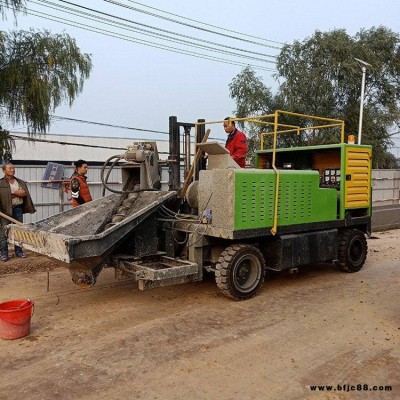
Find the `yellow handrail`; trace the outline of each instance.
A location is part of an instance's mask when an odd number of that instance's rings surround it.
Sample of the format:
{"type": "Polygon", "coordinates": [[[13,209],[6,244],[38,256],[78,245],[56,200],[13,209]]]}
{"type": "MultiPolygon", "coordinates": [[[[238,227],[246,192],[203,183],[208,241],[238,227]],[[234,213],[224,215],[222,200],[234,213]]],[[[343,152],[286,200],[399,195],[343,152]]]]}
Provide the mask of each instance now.
{"type": "MultiPolygon", "coordinates": [[[[260,134],[260,146],[261,150],[264,150],[264,136],[270,135],[273,136],[272,157],[272,167],[276,175],[275,196],[274,205],[273,226],[271,229],[271,234],[276,235],[278,224],[279,188],[280,182],[280,174],[275,164],[276,160],[277,139],[277,135],[285,133],[296,132],[298,136],[302,131],[316,129],[321,129],[337,127],[341,127],[341,138],[340,143],[344,143],[344,121],[336,119],[315,116],[285,111],[281,110],[277,110],[272,114],[258,115],[240,118],[229,117],[228,121],[244,121],[257,124],[273,126],[273,132],[264,132],[260,134]],[[318,121],[330,122],[326,124],[304,127],[279,123],[279,114],[305,118],[318,121]],[[278,131],[278,127],[290,128],[278,131]],[[272,121],[264,120],[266,119],[272,119],[272,121]]],[[[225,123],[225,118],[224,120],[196,122],[195,125],[196,134],[199,126],[202,125],[220,123],[225,123]]]]}
{"type": "Polygon", "coordinates": [[[269,134],[273,136],[272,161],[272,167],[276,174],[275,197],[274,206],[273,225],[271,229],[272,236],[277,233],[278,221],[279,195],[280,174],[275,164],[276,160],[277,134],[287,133],[297,131],[298,136],[302,130],[320,129],[336,127],[341,127],[341,143],[344,143],[344,122],[345,121],[321,117],[317,117],[308,115],[277,110],[274,115],[274,132],[261,134],[261,149],[264,150],[264,136],[269,134]],[[279,121],[279,114],[289,115],[323,121],[331,122],[330,124],[326,124],[307,127],[295,127],[295,129],[290,129],[278,131],[279,121]]]}
{"type": "Polygon", "coordinates": [[[310,115],[298,113],[290,112],[289,111],[277,110],[276,113],[281,114],[291,115],[294,116],[303,117],[311,119],[326,121],[336,122],[340,122],[340,123],[344,122],[343,120],[333,119],[331,118],[321,117],[310,115]]]}
{"type": "Polygon", "coordinates": [[[273,222],[273,226],[271,230],[272,235],[275,235],[277,231],[278,221],[278,212],[279,194],[280,174],[275,164],[276,158],[276,145],[277,139],[278,117],[278,112],[275,112],[274,123],[274,132],[273,145],[273,149],[272,168],[274,169],[276,176],[275,194],[274,211],[273,222]]]}
{"type": "MultiPolygon", "coordinates": [[[[249,119],[265,118],[274,116],[274,114],[264,114],[266,115],[262,115],[256,116],[258,115],[247,117],[239,118],[229,117],[229,120],[232,121],[246,121],[249,119]]],[[[206,121],[200,122],[196,122],[195,125],[202,125],[218,123],[223,123],[225,122],[225,118],[224,120],[206,121]]]]}

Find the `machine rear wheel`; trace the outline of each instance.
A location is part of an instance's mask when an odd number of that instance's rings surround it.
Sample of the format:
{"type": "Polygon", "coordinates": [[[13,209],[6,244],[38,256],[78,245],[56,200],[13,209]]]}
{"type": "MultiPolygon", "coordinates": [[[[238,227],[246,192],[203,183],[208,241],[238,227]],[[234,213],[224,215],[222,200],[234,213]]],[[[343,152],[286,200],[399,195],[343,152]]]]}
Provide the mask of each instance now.
{"type": "Polygon", "coordinates": [[[355,229],[347,229],[340,232],[339,237],[339,247],[338,251],[339,267],[343,271],[352,273],[353,272],[358,272],[363,266],[366,260],[367,256],[368,247],[365,235],[362,231],[355,229]]]}
{"type": "Polygon", "coordinates": [[[244,244],[234,244],[226,248],[221,254],[216,265],[215,277],[218,288],[228,297],[238,300],[244,300],[255,296],[260,290],[264,281],[265,261],[260,251],[255,246],[244,244]]]}

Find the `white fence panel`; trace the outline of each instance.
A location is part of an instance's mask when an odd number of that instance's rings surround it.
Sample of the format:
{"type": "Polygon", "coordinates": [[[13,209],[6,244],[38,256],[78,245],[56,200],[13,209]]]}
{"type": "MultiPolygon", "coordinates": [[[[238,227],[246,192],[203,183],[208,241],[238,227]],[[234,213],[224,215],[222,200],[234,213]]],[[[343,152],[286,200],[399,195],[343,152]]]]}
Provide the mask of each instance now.
{"type": "Polygon", "coordinates": [[[400,187],[400,170],[373,170],[372,173],[373,202],[373,206],[381,206],[396,205],[400,203],[399,199],[400,187]]]}
{"type": "MultiPolygon", "coordinates": [[[[46,166],[28,166],[16,165],[16,176],[22,180],[26,181],[33,201],[37,210],[36,214],[24,214],[24,223],[36,222],[66,210],[72,207],[72,203],[70,200],[70,193],[65,193],[62,187],[55,189],[42,187],[42,182],[46,168],[46,166]]],[[[103,187],[101,181],[101,166],[89,166],[87,176],[91,195],[93,199],[102,198],[103,187]]],[[[122,180],[120,167],[114,167],[108,179],[109,186],[114,189],[118,190],[122,190],[122,180]]],[[[168,190],[168,169],[163,166],[161,175],[162,183],[162,190],[168,190]]],[[[74,167],[70,166],[66,166],[64,176],[68,180],[73,173],[74,167]]],[[[105,195],[112,193],[106,190],[105,195]]]]}
{"type": "MultiPolygon", "coordinates": [[[[36,214],[24,214],[24,223],[35,222],[56,214],[73,206],[70,200],[70,193],[66,193],[63,189],[63,185],[58,189],[42,187],[42,182],[46,168],[45,166],[26,166],[16,165],[16,176],[26,181],[33,201],[37,210],[36,214]]],[[[101,197],[103,188],[100,177],[101,166],[89,166],[88,173],[88,182],[91,194],[94,199],[101,197]]],[[[112,171],[108,180],[111,187],[120,190],[122,186],[121,183],[121,171],[119,167],[115,167],[112,171]]],[[[63,178],[68,180],[73,173],[74,167],[70,166],[66,166],[63,178]]],[[[106,195],[111,193],[106,191],[106,195]]]]}
{"type": "MultiPolygon", "coordinates": [[[[37,210],[36,214],[26,214],[24,217],[24,223],[35,222],[68,209],[73,205],[69,200],[70,194],[65,193],[62,189],[57,189],[43,188],[41,185],[46,167],[44,166],[36,166],[16,165],[16,176],[28,182],[28,187],[37,210]]],[[[372,170],[373,204],[374,207],[400,205],[400,170],[372,170]]],[[[102,196],[102,186],[100,176],[101,166],[89,166],[88,175],[88,181],[91,194],[94,199],[102,196]]],[[[110,186],[118,190],[121,190],[121,171],[119,167],[115,167],[111,173],[109,178],[110,186]]],[[[165,166],[162,170],[162,190],[168,190],[168,170],[165,166]]],[[[75,169],[71,166],[66,166],[64,175],[65,179],[69,179],[75,169]]],[[[106,194],[111,193],[106,190],[106,194]]],[[[183,180],[183,174],[180,179],[183,180]]]]}

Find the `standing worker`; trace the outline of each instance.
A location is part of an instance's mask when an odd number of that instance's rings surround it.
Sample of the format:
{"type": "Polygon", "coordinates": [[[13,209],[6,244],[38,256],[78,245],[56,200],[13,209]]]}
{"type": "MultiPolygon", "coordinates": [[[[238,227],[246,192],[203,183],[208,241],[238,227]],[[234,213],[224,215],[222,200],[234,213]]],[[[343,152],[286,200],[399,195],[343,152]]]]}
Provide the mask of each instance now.
{"type": "Polygon", "coordinates": [[[227,140],[225,146],[227,150],[229,150],[230,154],[233,159],[241,168],[245,168],[246,163],[247,145],[247,140],[246,135],[235,127],[235,122],[231,120],[227,117],[224,121],[224,129],[228,135],[227,140]]]}
{"type": "Polygon", "coordinates": [[[88,168],[85,160],[80,159],[74,163],[75,165],[75,171],[70,180],[70,185],[71,189],[73,206],[74,208],[85,203],[92,201],[92,199],[87,182],[87,178],[86,176],[88,168]]]}
{"type": "MultiPolygon", "coordinates": [[[[9,162],[1,166],[5,176],[0,179],[0,211],[20,222],[23,222],[23,213],[35,213],[36,211],[34,206],[26,184],[25,182],[15,177],[15,166],[9,162]]],[[[9,259],[8,246],[5,229],[6,225],[11,222],[3,217],[0,221],[0,249],[1,253],[0,257],[1,261],[5,262],[9,259]]],[[[14,246],[15,256],[23,258],[27,258],[22,248],[18,246],[14,246]]]]}

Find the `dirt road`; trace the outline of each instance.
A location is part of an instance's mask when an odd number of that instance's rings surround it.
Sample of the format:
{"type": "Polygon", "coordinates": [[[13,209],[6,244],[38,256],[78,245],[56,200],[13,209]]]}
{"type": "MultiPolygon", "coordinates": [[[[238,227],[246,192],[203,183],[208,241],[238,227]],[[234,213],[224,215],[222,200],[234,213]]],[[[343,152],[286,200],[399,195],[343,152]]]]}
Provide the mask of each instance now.
{"type": "Polygon", "coordinates": [[[0,340],[0,399],[14,400],[75,399],[83,400],[96,399],[250,399],[400,399],[400,348],[399,344],[400,322],[399,284],[400,272],[400,230],[376,234],[377,238],[368,240],[370,250],[366,266],[357,274],[342,273],[329,264],[315,265],[301,269],[297,277],[284,272],[267,283],[256,298],[243,302],[235,302],[220,295],[213,281],[169,287],[141,293],[133,283],[114,281],[111,269],[102,274],[96,288],[80,290],[71,283],[68,271],[57,268],[49,272],[51,289],[47,292],[47,270],[52,268],[51,262],[39,257],[20,260],[0,265],[0,302],[20,298],[33,298],[36,304],[30,337],[12,341],[0,340]],[[333,385],[336,391],[312,391],[311,385],[333,385]],[[363,390],[375,386],[393,386],[391,391],[363,390]],[[356,391],[342,391],[337,385],[354,384],[356,391]]]}

